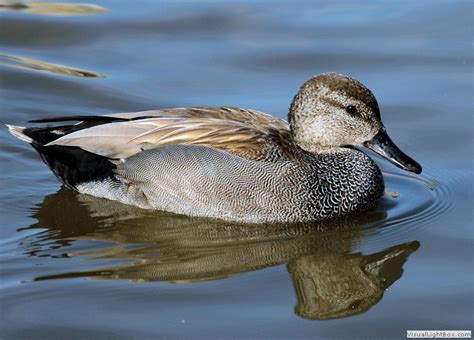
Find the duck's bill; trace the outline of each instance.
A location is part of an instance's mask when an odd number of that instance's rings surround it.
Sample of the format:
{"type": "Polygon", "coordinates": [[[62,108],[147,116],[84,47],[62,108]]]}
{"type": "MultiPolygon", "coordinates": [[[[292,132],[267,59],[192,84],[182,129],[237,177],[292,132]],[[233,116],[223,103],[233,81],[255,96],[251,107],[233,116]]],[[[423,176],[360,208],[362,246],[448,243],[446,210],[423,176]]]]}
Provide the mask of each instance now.
{"type": "Polygon", "coordinates": [[[422,169],[421,165],[400,150],[389,137],[384,128],[382,128],[373,139],[364,143],[364,146],[370,149],[376,153],[389,161],[400,168],[418,174],[422,173],[422,169]]]}

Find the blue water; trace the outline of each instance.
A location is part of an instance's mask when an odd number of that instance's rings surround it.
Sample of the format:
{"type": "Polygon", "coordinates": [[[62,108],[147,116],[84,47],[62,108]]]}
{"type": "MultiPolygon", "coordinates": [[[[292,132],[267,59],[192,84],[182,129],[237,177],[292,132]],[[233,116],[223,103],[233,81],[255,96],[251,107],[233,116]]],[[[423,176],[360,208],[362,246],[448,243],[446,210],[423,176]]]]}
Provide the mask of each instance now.
{"type": "Polygon", "coordinates": [[[1,339],[168,338],[279,338],[326,339],[405,338],[407,329],[472,329],[473,321],[473,108],[473,6],[471,1],[288,1],[140,1],[95,1],[93,5],[49,6],[39,3],[15,5],[0,0],[0,122],[24,126],[31,119],[54,116],[135,111],[166,107],[207,106],[237,106],[257,109],[285,119],[291,99],[301,84],[313,74],[331,71],[352,75],[372,89],[378,100],[385,125],[396,144],[425,167],[422,176],[408,175],[379,160],[389,191],[376,211],[358,219],[306,225],[244,226],[146,211],[71,192],[60,185],[32,148],[1,129],[0,182],[0,335],[1,339]]]}

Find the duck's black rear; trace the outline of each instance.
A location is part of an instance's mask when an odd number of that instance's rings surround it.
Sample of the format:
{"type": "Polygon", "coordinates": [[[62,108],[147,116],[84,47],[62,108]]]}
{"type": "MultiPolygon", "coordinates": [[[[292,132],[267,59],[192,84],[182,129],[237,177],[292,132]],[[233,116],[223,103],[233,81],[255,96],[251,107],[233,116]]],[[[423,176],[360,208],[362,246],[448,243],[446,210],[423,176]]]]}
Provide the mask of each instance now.
{"type": "Polygon", "coordinates": [[[124,119],[99,116],[73,116],[75,117],[45,119],[30,121],[36,123],[45,123],[65,121],[81,121],[77,124],[56,126],[51,126],[39,128],[25,128],[20,133],[32,139],[31,144],[38,152],[43,160],[60,180],[69,187],[76,188],[78,184],[94,181],[101,181],[115,178],[113,171],[116,167],[108,158],[89,152],[78,147],[61,145],[45,146],[49,143],[67,134],[90,127],[115,121],[120,121],[124,119]]]}

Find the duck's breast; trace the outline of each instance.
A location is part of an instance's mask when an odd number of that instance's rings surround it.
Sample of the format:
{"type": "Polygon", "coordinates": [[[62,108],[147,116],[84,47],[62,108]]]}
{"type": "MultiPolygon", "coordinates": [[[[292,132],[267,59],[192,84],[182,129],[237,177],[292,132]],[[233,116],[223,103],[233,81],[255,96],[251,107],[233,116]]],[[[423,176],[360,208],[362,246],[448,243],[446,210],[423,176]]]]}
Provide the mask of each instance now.
{"type": "Polygon", "coordinates": [[[314,170],[307,170],[306,173],[310,174],[308,180],[315,185],[316,190],[310,192],[315,197],[307,202],[313,206],[310,210],[317,211],[320,216],[327,217],[334,217],[343,215],[348,213],[364,211],[374,208],[382,196],[384,191],[384,183],[381,171],[374,161],[364,153],[355,149],[345,148],[341,148],[333,152],[316,155],[309,161],[307,166],[314,170]]]}

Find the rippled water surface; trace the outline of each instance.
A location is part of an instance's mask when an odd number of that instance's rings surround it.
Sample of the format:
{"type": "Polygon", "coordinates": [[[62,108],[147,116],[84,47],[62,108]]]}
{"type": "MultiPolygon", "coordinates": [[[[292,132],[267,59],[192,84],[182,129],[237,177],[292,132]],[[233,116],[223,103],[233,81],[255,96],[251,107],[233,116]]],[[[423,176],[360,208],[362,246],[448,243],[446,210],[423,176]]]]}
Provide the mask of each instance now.
{"type": "Polygon", "coordinates": [[[248,226],[147,211],[63,189],[29,145],[13,138],[1,127],[0,245],[0,335],[1,339],[45,338],[285,338],[405,338],[406,329],[471,329],[473,324],[473,104],[473,6],[471,1],[290,1],[98,1],[91,3],[0,2],[0,7],[0,46],[1,122],[24,126],[28,120],[51,116],[100,114],[168,107],[229,105],[254,108],[285,118],[290,101],[300,84],[313,74],[329,71],[351,74],[373,90],[379,101],[385,125],[398,145],[425,166],[422,176],[408,175],[381,161],[388,191],[377,210],[363,216],[325,222],[290,225],[248,226]]]}

